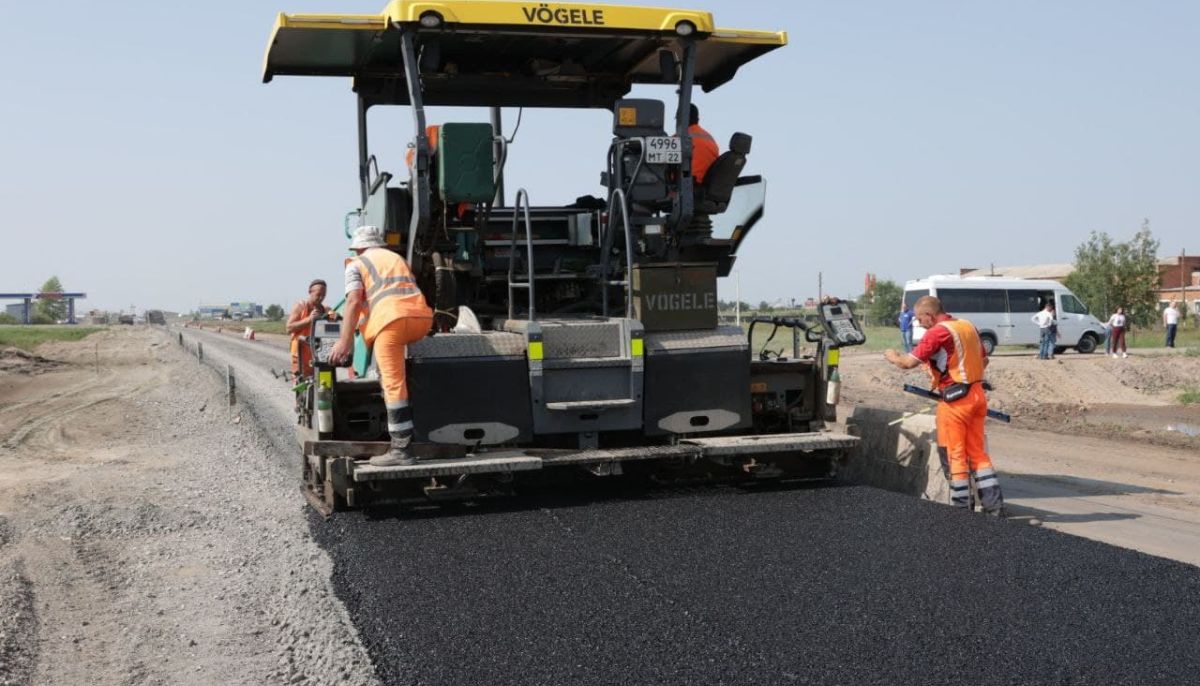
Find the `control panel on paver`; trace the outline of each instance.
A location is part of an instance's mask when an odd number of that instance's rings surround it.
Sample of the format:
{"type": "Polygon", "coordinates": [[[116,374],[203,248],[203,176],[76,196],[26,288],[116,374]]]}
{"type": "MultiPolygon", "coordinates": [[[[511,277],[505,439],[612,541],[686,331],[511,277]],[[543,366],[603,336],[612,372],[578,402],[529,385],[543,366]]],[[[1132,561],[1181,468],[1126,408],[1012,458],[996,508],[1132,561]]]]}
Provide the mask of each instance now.
{"type": "Polygon", "coordinates": [[[314,361],[324,364],[328,364],[328,355],[340,336],[340,329],[341,323],[322,320],[318,320],[314,325],[311,344],[312,344],[314,361]]]}
{"type": "Polygon", "coordinates": [[[845,303],[838,303],[834,304],[823,304],[820,310],[823,324],[829,338],[833,340],[836,347],[859,345],[865,343],[866,339],[865,335],[857,322],[849,305],[845,303]]]}

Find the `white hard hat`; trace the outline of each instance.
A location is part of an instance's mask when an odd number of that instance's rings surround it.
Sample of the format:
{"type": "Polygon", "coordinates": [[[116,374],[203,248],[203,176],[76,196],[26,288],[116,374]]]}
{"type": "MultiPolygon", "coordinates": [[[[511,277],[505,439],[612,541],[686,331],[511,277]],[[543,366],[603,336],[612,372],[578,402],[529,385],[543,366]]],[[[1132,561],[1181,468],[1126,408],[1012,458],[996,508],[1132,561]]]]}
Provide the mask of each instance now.
{"type": "Polygon", "coordinates": [[[350,249],[363,249],[375,247],[385,247],[385,242],[383,232],[379,227],[368,225],[358,227],[354,230],[350,249]]]}

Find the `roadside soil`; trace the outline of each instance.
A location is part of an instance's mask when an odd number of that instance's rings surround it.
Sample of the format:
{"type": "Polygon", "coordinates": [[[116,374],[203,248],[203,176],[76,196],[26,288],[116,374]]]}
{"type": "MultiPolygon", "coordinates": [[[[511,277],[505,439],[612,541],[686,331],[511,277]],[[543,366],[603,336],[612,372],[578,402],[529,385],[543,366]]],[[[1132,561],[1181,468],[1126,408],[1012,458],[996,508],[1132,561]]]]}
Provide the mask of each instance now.
{"type": "Polygon", "coordinates": [[[330,585],[331,562],[309,537],[305,506],[296,493],[295,470],[250,419],[227,405],[223,378],[200,364],[161,328],[113,327],[76,343],[45,343],[35,351],[42,360],[0,369],[0,684],[375,684],[369,658],[330,585]]]}

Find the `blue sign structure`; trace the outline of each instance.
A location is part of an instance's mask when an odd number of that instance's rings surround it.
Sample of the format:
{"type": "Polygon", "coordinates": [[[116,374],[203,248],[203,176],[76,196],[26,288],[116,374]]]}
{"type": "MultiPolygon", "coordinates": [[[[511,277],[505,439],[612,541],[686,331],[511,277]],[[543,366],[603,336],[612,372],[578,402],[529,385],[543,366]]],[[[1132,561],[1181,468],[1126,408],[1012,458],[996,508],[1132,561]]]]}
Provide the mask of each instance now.
{"type": "Polygon", "coordinates": [[[22,324],[31,324],[31,305],[33,300],[55,300],[66,299],[68,307],[68,314],[67,323],[76,325],[75,312],[75,300],[88,297],[84,293],[50,292],[41,292],[37,293],[0,293],[0,300],[8,299],[23,300],[23,309],[22,324]]]}

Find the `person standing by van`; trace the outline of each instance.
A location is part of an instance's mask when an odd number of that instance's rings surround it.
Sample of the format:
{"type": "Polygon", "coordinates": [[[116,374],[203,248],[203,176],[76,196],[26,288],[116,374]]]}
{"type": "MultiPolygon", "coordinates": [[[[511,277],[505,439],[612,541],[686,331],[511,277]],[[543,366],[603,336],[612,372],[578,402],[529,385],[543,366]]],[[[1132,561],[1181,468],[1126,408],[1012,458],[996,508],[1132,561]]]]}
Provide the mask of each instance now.
{"type": "Polygon", "coordinates": [[[1039,327],[1039,351],[1037,359],[1053,359],[1055,339],[1055,306],[1053,301],[1048,301],[1042,310],[1033,315],[1031,319],[1039,327]]]}
{"type": "Polygon", "coordinates": [[[1112,339],[1111,343],[1112,357],[1117,359],[1120,350],[1120,357],[1124,358],[1128,357],[1126,344],[1127,318],[1123,307],[1118,307],[1115,314],[1112,315],[1108,322],[1112,330],[1112,339]]]}
{"type": "Polygon", "coordinates": [[[1175,301],[1171,301],[1163,313],[1163,322],[1166,329],[1166,334],[1165,347],[1175,348],[1175,341],[1180,314],[1175,301]]]}
{"type": "Polygon", "coordinates": [[[898,318],[898,322],[901,334],[902,345],[906,353],[910,353],[913,349],[913,324],[914,314],[907,303],[902,303],[902,309],[898,318]]]}

